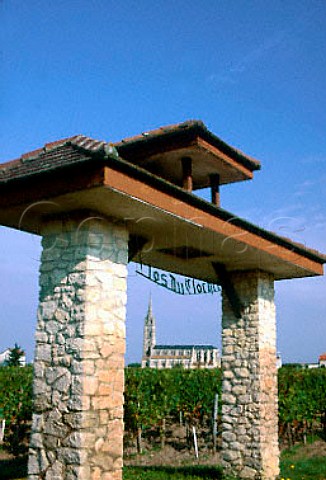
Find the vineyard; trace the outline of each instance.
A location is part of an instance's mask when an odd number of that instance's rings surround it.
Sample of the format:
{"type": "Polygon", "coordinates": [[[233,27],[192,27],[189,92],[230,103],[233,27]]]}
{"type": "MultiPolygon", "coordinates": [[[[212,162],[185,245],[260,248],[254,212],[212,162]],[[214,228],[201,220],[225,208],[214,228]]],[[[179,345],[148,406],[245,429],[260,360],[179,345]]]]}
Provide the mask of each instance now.
{"type": "Polygon", "coordinates": [[[283,367],[279,371],[278,379],[279,401],[279,436],[281,440],[291,446],[298,441],[306,443],[308,434],[320,433],[326,440],[326,368],[320,368],[312,369],[290,368],[283,367]]]}
{"type": "MultiPolygon", "coordinates": [[[[140,452],[145,444],[160,448],[168,443],[178,449],[192,445],[194,426],[198,436],[199,448],[214,449],[213,422],[214,402],[216,407],[216,393],[221,400],[221,372],[217,370],[186,370],[179,368],[164,370],[126,368],[125,409],[125,448],[135,448],[140,452]],[[178,428],[186,434],[177,438],[175,432],[178,428]]],[[[280,441],[291,446],[298,441],[305,443],[309,436],[316,433],[326,436],[326,369],[304,369],[283,367],[279,372],[279,423],[280,441]]],[[[32,366],[23,368],[15,367],[0,367],[0,414],[6,419],[5,445],[15,456],[26,451],[32,408],[32,366]]],[[[218,420],[220,420],[222,402],[218,401],[218,420]]],[[[220,426],[217,422],[217,430],[220,431],[220,426]]]]}
{"type": "Polygon", "coordinates": [[[6,423],[5,435],[4,440],[6,448],[15,455],[18,455],[26,452],[32,413],[32,388],[33,370],[31,366],[25,367],[0,367],[0,421],[2,416],[6,423]]]}
{"type": "Polygon", "coordinates": [[[125,412],[125,419],[126,441],[136,439],[138,453],[142,451],[142,436],[151,439],[151,443],[155,443],[155,439],[159,438],[160,447],[164,447],[168,431],[172,430],[171,435],[176,425],[185,426],[186,441],[190,446],[191,438],[191,430],[194,426],[202,431],[210,428],[216,394],[221,394],[221,370],[186,370],[179,368],[164,370],[127,368],[126,373],[125,412]]]}

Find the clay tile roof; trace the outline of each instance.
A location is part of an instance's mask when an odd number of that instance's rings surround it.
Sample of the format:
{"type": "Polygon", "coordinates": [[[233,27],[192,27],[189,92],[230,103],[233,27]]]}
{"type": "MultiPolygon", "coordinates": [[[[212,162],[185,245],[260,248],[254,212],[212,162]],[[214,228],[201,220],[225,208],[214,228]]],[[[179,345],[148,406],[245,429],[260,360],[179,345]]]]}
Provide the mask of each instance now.
{"type": "Polygon", "coordinates": [[[120,155],[127,160],[129,155],[133,155],[138,152],[145,154],[147,149],[153,149],[153,146],[165,145],[175,139],[188,137],[190,139],[200,137],[207,141],[252,171],[261,169],[261,165],[259,161],[245,154],[239,150],[229,145],[211,132],[207,128],[203,122],[199,120],[190,120],[180,123],[166,126],[131,137],[123,139],[119,142],[115,143],[115,146],[118,150],[120,155]]]}
{"type": "Polygon", "coordinates": [[[18,158],[0,165],[0,185],[10,181],[24,179],[32,175],[50,172],[56,169],[94,160],[94,153],[99,158],[106,158],[106,148],[114,146],[122,157],[119,161],[120,164],[128,165],[128,170],[132,169],[133,174],[138,173],[147,179],[163,185],[170,190],[177,191],[181,194],[187,196],[187,201],[198,204],[207,210],[211,211],[227,221],[239,226],[260,236],[271,240],[294,250],[301,254],[320,262],[326,263],[326,256],[299,243],[264,230],[217,207],[167,182],[163,179],[154,177],[153,175],[139,167],[123,160],[128,148],[132,149],[136,147],[146,150],[147,142],[170,141],[173,136],[177,135],[200,135],[206,140],[212,143],[218,144],[218,148],[222,149],[230,155],[238,155],[238,160],[253,170],[260,168],[260,163],[228,145],[211,133],[201,121],[193,120],[186,122],[159,128],[112,144],[82,135],[78,135],[45,144],[43,147],[22,155],[18,158]]]}
{"type": "Polygon", "coordinates": [[[42,148],[29,152],[14,160],[0,165],[0,182],[3,183],[15,179],[21,179],[31,175],[53,170],[61,167],[88,160],[91,158],[91,154],[103,150],[105,142],[92,139],[82,135],[78,135],[45,144],[42,148]]]}
{"type": "MultiPolygon", "coordinates": [[[[108,144],[104,141],[99,141],[83,135],[77,135],[72,137],[67,138],[48,143],[43,147],[24,154],[19,158],[0,165],[0,182],[2,183],[10,180],[23,178],[33,174],[37,174],[43,172],[70,165],[77,162],[89,160],[92,154],[100,152],[105,153],[104,147],[108,144]]],[[[148,147],[152,148],[157,145],[167,145],[176,138],[189,139],[200,136],[211,143],[216,145],[227,154],[233,157],[252,171],[260,168],[260,163],[236,149],[228,145],[209,131],[202,121],[196,120],[190,120],[190,121],[158,128],[133,137],[127,138],[115,143],[109,144],[116,147],[121,157],[126,159],[136,151],[145,153],[148,147]]]]}
{"type": "Polygon", "coordinates": [[[326,361],[326,353],[324,353],[319,356],[319,361],[326,361]]]}

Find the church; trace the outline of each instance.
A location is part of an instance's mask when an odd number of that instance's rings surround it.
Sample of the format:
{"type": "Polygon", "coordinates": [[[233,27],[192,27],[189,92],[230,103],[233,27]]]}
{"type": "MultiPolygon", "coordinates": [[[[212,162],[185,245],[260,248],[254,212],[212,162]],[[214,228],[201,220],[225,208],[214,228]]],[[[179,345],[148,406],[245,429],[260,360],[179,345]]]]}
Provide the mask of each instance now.
{"type": "Polygon", "coordinates": [[[156,322],[152,308],[152,301],[150,297],[147,315],[145,316],[143,343],[143,347],[142,368],[155,368],[159,369],[170,368],[181,366],[186,369],[205,368],[217,368],[221,366],[221,361],[219,351],[217,348],[211,345],[156,345],[156,322]]]}

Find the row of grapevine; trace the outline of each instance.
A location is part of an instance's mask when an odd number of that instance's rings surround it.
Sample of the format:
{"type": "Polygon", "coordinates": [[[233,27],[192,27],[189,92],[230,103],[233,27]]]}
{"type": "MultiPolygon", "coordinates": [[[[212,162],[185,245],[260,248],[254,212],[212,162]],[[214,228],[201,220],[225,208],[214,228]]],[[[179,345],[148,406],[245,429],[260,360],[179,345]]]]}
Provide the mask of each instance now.
{"type": "Polygon", "coordinates": [[[305,443],[308,433],[312,433],[316,430],[322,430],[323,434],[326,440],[326,368],[320,368],[316,369],[286,368],[279,369],[278,383],[279,399],[279,428],[281,438],[285,439],[291,444],[303,440],[305,443]]]}
{"type": "Polygon", "coordinates": [[[189,425],[201,424],[212,416],[215,394],[220,393],[221,385],[221,370],[186,370],[179,368],[164,370],[129,368],[126,371],[125,406],[125,424],[126,430],[137,435],[138,452],[141,450],[141,432],[146,428],[156,427],[160,430],[161,443],[164,447],[166,422],[167,418],[171,422],[179,422],[181,417],[189,425]]]}
{"type": "MultiPolygon", "coordinates": [[[[165,419],[177,423],[180,413],[188,424],[202,426],[210,421],[213,410],[214,395],[221,392],[221,372],[217,370],[185,370],[181,369],[161,370],[128,368],[126,373],[125,418],[126,430],[135,434],[138,432],[138,447],[139,449],[140,432],[155,426],[160,429],[160,434],[164,436],[165,419]]],[[[292,444],[298,441],[306,441],[307,435],[316,432],[323,433],[326,440],[326,369],[309,369],[284,367],[279,370],[278,377],[279,405],[279,424],[280,440],[292,444]]]]}
{"type": "MultiPolygon", "coordinates": [[[[165,370],[126,368],[125,379],[125,422],[126,432],[138,439],[138,446],[140,450],[142,432],[155,428],[159,433],[162,445],[164,445],[166,425],[180,423],[197,426],[210,425],[215,395],[221,393],[221,370],[185,370],[181,368],[165,370]]],[[[279,370],[279,415],[280,437],[292,443],[298,440],[305,440],[308,433],[318,430],[323,431],[326,439],[326,369],[297,369],[284,367],[279,370]]],[[[18,367],[0,367],[0,416],[4,416],[7,427],[5,440],[14,453],[19,453],[26,444],[26,433],[30,423],[32,408],[32,366],[22,368],[18,367]]]]}
{"type": "Polygon", "coordinates": [[[32,386],[33,370],[30,365],[25,367],[0,367],[0,409],[1,415],[5,420],[6,424],[5,439],[7,447],[13,454],[17,455],[26,451],[27,447],[27,437],[32,414],[32,386]]]}

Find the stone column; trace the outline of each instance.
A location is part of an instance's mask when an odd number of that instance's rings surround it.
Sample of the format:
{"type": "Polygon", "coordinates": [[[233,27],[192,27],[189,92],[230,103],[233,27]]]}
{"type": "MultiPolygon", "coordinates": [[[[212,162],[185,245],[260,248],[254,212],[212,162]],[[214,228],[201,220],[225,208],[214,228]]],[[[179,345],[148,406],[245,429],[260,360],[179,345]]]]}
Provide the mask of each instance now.
{"type": "Polygon", "coordinates": [[[222,366],[223,370],[222,423],[222,459],[224,468],[232,474],[244,479],[275,480],[279,472],[278,423],[277,401],[276,330],[273,278],[269,274],[258,271],[231,274],[230,278],[244,308],[241,318],[236,317],[224,291],[223,299],[222,340],[223,347],[222,366]]]}
{"type": "Polygon", "coordinates": [[[28,469],[30,480],[122,480],[123,428],[123,399],[126,301],[128,248],[128,235],[125,228],[94,217],[68,222],[51,221],[45,226],[43,234],[43,250],[40,271],[40,290],[34,371],[34,410],[28,469]]]}

